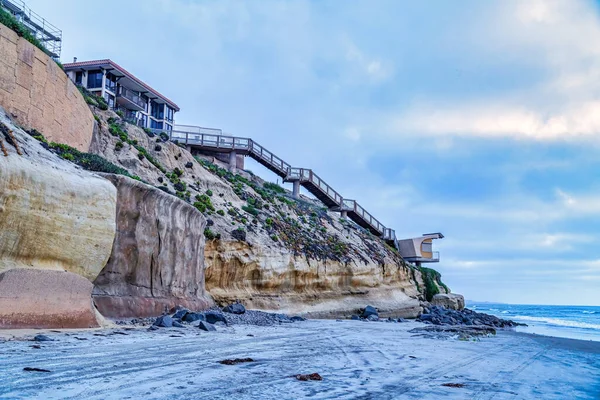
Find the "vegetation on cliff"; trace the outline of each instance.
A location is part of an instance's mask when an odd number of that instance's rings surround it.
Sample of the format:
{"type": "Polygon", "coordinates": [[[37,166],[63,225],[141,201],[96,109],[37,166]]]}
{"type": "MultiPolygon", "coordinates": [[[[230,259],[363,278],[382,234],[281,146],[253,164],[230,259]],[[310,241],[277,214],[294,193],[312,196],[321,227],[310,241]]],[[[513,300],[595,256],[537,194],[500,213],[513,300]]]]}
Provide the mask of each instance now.
{"type": "MultiPolygon", "coordinates": [[[[251,172],[240,170],[234,174],[216,159],[209,156],[192,156],[189,152],[163,137],[128,123],[112,111],[102,111],[93,107],[100,128],[94,149],[90,150],[153,185],[188,202],[206,217],[208,222],[204,234],[210,249],[237,247],[252,253],[272,254],[274,258],[290,254],[298,265],[322,265],[326,275],[328,266],[338,268],[344,286],[353,281],[362,282],[362,272],[354,278],[357,268],[371,271],[366,279],[404,279],[411,280],[413,289],[423,282],[418,289],[423,296],[429,299],[443,287],[438,272],[427,269],[425,273],[404,261],[399,254],[382,240],[356,224],[327,209],[318,201],[303,197],[295,200],[287,190],[275,183],[266,182],[251,172]]],[[[214,261],[217,265],[249,261],[216,260],[207,255],[208,268],[214,261]]],[[[262,279],[259,274],[249,272],[254,279],[262,279]]],[[[236,269],[242,275],[239,265],[236,269]]]]}
{"type": "Polygon", "coordinates": [[[139,176],[132,175],[125,169],[117,166],[100,156],[96,154],[80,152],[80,151],[67,145],[53,142],[48,142],[42,133],[34,129],[28,132],[31,136],[41,142],[43,146],[52,151],[64,159],[72,162],[89,171],[111,173],[126,176],[137,180],[141,180],[139,176]]]}

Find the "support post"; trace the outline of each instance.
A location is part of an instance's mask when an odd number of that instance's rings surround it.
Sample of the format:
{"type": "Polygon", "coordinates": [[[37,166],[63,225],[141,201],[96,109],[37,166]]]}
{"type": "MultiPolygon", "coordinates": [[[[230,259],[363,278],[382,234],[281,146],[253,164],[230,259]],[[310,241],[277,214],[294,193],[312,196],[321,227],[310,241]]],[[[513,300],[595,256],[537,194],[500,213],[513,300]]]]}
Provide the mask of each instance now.
{"type": "Polygon", "coordinates": [[[341,218],[346,219],[347,219],[347,212],[346,210],[342,210],[341,213],[341,218]]]}
{"type": "Polygon", "coordinates": [[[233,151],[229,153],[229,171],[234,174],[236,173],[237,159],[237,155],[236,151],[233,151]]]}
{"type": "Polygon", "coordinates": [[[293,191],[292,196],[297,199],[299,198],[300,192],[300,182],[299,180],[295,180],[294,182],[293,180],[293,191]]]}

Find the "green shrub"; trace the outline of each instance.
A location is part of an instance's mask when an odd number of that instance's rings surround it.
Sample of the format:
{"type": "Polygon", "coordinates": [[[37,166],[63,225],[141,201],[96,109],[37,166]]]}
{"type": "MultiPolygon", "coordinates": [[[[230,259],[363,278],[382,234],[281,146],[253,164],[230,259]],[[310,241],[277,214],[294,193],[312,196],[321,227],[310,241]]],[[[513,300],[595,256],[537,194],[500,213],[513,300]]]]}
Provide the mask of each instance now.
{"type": "Polygon", "coordinates": [[[271,191],[282,194],[286,193],[285,189],[279,185],[275,183],[267,182],[266,181],[263,185],[264,188],[271,191]]]}
{"type": "Polygon", "coordinates": [[[225,214],[224,210],[221,209],[217,211],[217,214],[221,216],[224,216],[225,214]]]}
{"type": "Polygon", "coordinates": [[[98,107],[102,110],[108,110],[109,107],[108,104],[104,98],[100,96],[98,96],[98,98],[96,100],[98,104],[98,107]]]}
{"type": "Polygon", "coordinates": [[[214,232],[209,229],[211,228],[206,228],[204,231],[205,238],[208,240],[213,240],[217,238],[217,236],[214,232]]]}
{"type": "Polygon", "coordinates": [[[124,146],[123,142],[119,141],[117,143],[116,141],[115,147],[115,151],[120,151],[123,147],[124,146]]]}
{"type": "MultiPolygon", "coordinates": [[[[163,173],[166,173],[166,169],[156,160],[149,154],[145,148],[139,145],[134,145],[134,146],[138,151],[141,154],[152,164],[163,173]]],[[[185,191],[186,189],[185,188],[181,191],[185,191]]]]}
{"type": "Polygon", "coordinates": [[[269,218],[266,219],[265,222],[267,226],[272,226],[273,224],[273,219],[269,217],[269,218]]]}
{"type": "Polygon", "coordinates": [[[200,212],[204,213],[206,210],[206,205],[204,203],[197,201],[195,202],[194,202],[193,206],[199,210],[200,212]]]}
{"type": "Polygon", "coordinates": [[[123,111],[119,110],[117,110],[116,113],[121,119],[122,117],[123,119],[124,115],[123,111]]]}
{"type": "Polygon", "coordinates": [[[437,271],[433,269],[424,267],[418,267],[422,275],[422,278],[425,286],[424,290],[424,294],[428,302],[432,300],[433,296],[440,293],[439,287],[443,287],[448,294],[449,290],[448,287],[442,283],[441,278],[441,274],[437,271]]]}
{"type": "Polygon", "coordinates": [[[207,189],[205,193],[207,193],[205,194],[211,197],[213,196],[213,192],[209,189],[207,189]]]}
{"type": "Polygon", "coordinates": [[[193,204],[196,205],[196,203],[201,204],[202,204],[204,209],[207,210],[211,211],[215,211],[215,209],[211,201],[209,196],[205,194],[201,194],[203,195],[197,195],[196,198],[197,202],[193,204]]]}
{"type": "Polygon", "coordinates": [[[136,179],[126,170],[113,164],[99,155],[81,152],[76,149],[64,144],[52,142],[49,144],[49,148],[63,158],[67,159],[74,162],[86,170],[90,171],[110,173],[122,175],[136,179]]]}
{"type": "Polygon", "coordinates": [[[277,242],[278,240],[278,239],[277,235],[273,234],[269,236],[271,237],[270,238],[274,241],[277,242]]]}
{"type": "Polygon", "coordinates": [[[244,206],[243,205],[242,210],[254,216],[257,216],[259,212],[258,211],[253,205],[249,204],[244,206]]]}

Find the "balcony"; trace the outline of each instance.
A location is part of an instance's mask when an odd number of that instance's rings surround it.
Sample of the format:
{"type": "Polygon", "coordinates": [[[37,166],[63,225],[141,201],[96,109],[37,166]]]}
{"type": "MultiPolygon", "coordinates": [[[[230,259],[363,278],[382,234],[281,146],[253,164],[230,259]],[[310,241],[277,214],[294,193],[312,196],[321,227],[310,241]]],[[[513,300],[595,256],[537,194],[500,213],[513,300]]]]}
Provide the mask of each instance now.
{"type": "Polygon", "coordinates": [[[117,103],[124,108],[130,110],[141,111],[145,111],[146,109],[147,102],[142,99],[137,93],[130,90],[120,85],[117,96],[117,103]]]}

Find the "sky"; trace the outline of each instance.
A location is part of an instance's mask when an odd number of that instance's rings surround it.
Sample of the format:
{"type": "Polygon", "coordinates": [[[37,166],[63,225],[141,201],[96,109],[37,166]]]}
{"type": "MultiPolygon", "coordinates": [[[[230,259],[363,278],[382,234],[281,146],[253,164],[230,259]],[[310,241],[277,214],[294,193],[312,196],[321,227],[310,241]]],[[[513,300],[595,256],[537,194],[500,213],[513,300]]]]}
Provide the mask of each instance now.
{"type": "MultiPolygon", "coordinates": [[[[29,6],[63,31],[62,61],[111,58],[181,106],[175,122],[217,128],[233,135],[251,137],[293,165],[313,169],[346,198],[355,199],[401,238],[441,231],[446,237],[433,245],[441,252],[441,263],[433,265],[453,291],[473,300],[528,304],[563,304],[600,305],[600,7],[598,2],[580,0],[476,0],[450,1],[348,0],[289,1],[109,0],[94,4],[77,0],[26,0],[29,6]]],[[[274,182],[276,177],[250,160],[247,167],[274,182]]]]}

